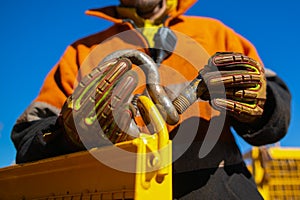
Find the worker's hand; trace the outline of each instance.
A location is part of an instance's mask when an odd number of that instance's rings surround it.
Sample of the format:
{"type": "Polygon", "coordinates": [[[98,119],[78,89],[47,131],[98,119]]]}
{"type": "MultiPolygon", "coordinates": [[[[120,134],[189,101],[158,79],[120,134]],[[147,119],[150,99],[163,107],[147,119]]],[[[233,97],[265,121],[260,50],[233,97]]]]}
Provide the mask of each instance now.
{"type": "Polygon", "coordinates": [[[84,77],[77,87],[72,95],[66,101],[62,109],[60,117],[61,123],[69,140],[76,146],[81,149],[89,147],[89,148],[112,142],[115,143],[126,140],[127,135],[126,132],[130,124],[132,117],[132,112],[129,106],[128,100],[137,84],[137,76],[133,71],[129,71],[132,65],[129,59],[123,58],[118,59],[114,59],[99,65],[91,73],[84,77]]]}
{"type": "Polygon", "coordinates": [[[218,110],[226,109],[227,113],[241,122],[250,123],[259,118],[263,113],[263,109],[266,98],[266,81],[263,67],[256,61],[246,56],[239,53],[224,52],[220,53],[217,53],[209,59],[208,64],[199,72],[203,79],[198,88],[198,93],[201,99],[210,100],[211,105],[218,110]]]}

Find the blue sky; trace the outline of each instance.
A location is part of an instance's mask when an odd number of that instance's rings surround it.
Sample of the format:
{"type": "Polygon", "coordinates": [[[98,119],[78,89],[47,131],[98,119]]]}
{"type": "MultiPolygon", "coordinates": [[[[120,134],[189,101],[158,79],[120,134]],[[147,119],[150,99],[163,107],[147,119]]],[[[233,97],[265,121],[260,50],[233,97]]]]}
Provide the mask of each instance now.
{"type": "MultiPolygon", "coordinates": [[[[0,104],[0,167],[11,165],[14,161],[16,151],[10,139],[10,131],[15,121],[18,117],[36,96],[47,73],[58,60],[63,52],[66,46],[78,39],[101,30],[111,24],[103,20],[85,15],[84,11],[91,8],[117,4],[117,0],[110,1],[106,0],[28,0],[24,1],[18,0],[10,0],[2,3],[0,9],[0,56],[1,60],[0,75],[0,89],[1,93],[0,104]]],[[[300,48],[300,31],[299,14],[300,1],[296,0],[281,1],[261,0],[243,1],[233,0],[229,1],[219,0],[212,1],[206,0],[200,0],[188,11],[188,15],[196,15],[207,16],[219,19],[252,42],[256,47],[266,66],[279,74],[289,87],[293,95],[292,104],[292,121],[287,135],[281,142],[282,146],[299,147],[300,117],[299,110],[300,96],[298,86],[300,68],[299,64],[300,48]]],[[[238,143],[243,152],[251,147],[237,137],[238,143]]]]}

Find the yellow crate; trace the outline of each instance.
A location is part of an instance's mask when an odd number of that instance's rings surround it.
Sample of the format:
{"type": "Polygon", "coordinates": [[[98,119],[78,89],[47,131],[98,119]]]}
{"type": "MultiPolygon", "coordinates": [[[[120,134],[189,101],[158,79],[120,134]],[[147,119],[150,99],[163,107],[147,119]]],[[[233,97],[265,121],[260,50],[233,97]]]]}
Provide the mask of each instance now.
{"type": "Polygon", "coordinates": [[[286,199],[300,199],[300,148],[286,148],[280,147],[258,148],[254,147],[252,151],[245,155],[245,158],[251,159],[251,163],[249,164],[249,168],[252,172],[258,188],[265,199],[279,200],[286,199]]]}
{"type": "Polygon", "coordinates": [[[141,134],[140,137],[130,141],[119,143],[115,145],[99,148],[95,148],[90,150],[42,160],[35,162],[10,166],[0,169],[0,200],[29,199],[52,200],[85,200],[102,199],[100,200],[124,199],[147,200],[157,199],[172,200],[172,145],[168,137],[166,126],[155,106],[148,98],[140,97],[143,103],[155,128],[156,133],[152,135],[141,134]],[[124,153],[120,157],[120,151],[124,153]]]}

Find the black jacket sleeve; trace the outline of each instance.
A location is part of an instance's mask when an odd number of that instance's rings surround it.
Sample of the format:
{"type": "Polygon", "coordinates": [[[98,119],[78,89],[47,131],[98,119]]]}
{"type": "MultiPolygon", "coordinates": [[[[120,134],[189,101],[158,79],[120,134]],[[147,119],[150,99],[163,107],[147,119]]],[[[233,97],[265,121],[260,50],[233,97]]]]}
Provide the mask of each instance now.
{"type": "Polygon", "coordinates": [[[11,138],[14,144],[17,151],[16,159],[16,163],[21,163],[33,161],[56,156],[73,152],[76,150],[71,147],[69,143],[60,129],[56,126],[57,116],[52,116],[46,118],[28,122],[24,122],[16,124],[13,128],[11,134],[11,138]],[[43,134],[51,133],[53,138],[50,140],[46,141],[43,134]]]}
{"type": "Polygon", "coordinates": [[[257,146],[269,144],[274,143],[278,141],[286,135],[289,125],[290,121],[291,109],[291,95],[289,90],[285,83],[275,74],[267,77],[267,99],[264,108],[264,112],[262,117],[256,122],[252,124],[241,123],[236,121],[232,120],[232,124],[237,133],[247,142],[252,145],[257,146]]]}

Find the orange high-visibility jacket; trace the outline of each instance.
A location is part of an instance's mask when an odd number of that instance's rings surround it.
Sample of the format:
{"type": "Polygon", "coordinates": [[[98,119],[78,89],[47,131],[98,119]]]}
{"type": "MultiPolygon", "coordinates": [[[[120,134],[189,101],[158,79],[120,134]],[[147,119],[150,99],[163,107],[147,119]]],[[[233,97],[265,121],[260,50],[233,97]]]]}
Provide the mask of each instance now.
{"type": "MultiPolygon", "coordinates": [[[[103,59],[108,54],[120,49],[129,48],[139,49],[147,53],[148,44],[144,37],[128,21],[118,18],[116,7],[108,7],[86,11],[87,14],[112,21],[114,25],[105,30],[77,41],[68,47],[59,61],[48,74],[38,96],[18,120],[12,133],[12,137],[18,151],[19,162],[25,162],[26,158],[22,159],[29,151],[31,143],[27,141],[21,142],[26,133],[20,127],[25,123],[41,120],[51,116],[57,116],[67,97],[72,94],[77,82],[103,59]],[[22,144],[27,144],[23,148],[22,144]]],[[[178,87],[192,80],[197,76],[198,72],[205,64],[208,58],[216,52],[240,52],[261,62],[254,46],[246,39],[219,21],[211,18],[194,16],[188,16],[182,15],[196,0],[179,0],[177,8],[170,13],[164,25],[173,30],[178,39],[175,49],[172,55],[162,62],[160,72],[162,84],[170,89],[178,92],[178,87]]],[[[174,165],[176,171],[183,171],[218,166],[222,163],[226,165],[240,163],[242,159],[230,129],[231,125],[230,119],[224,118],[218,122],[222,117],[219,112],[213,109],[208,102],[198,101],[181,116],[181,123],[175,126],[169,126],[170,133],[174,143],[174,156],[181,157],[174,165]],[[215,132],[220,132],[220,137],[208,142],[214,143],[213,147],[205,157],[200,159],[198,155],[201,145],[205,139],[205,134],[215,132]],[[217,128],[211,123],[212,119],[216,119],[214,123],[218,123],[221,128],[217,128]],[[188,149],[182,157],[180,151],[185,151],[187,147],[188,149]],[[190,141],[185,141],[185,136],[188,136],[190,141]],[[183,144],[194,143],[188,147],[183,144]]],[[[260,130],[251,127],[236,125],[238,133],[243,136],[245,140],[252,144],[258,145],[277,141],[285,134],[289,120],[289,111],[287,119],[283,119],[281,131],[270,134],[271,130],[263,123],[259,124],[260,130]]],[[[274,103],[267,103],[275,113],[279,114],[282,110],[277,111],[274,103]]],[[[276,114],[268,114],[266,121],[270,121],[276,114]]],[[[270,79],[268,83],[269,88],[278,88],[280,87],[270,87],[270,79]]],[[[287,108],[282,108],[289,110],[289,104],[286,102],[287,108]]],[[[272,122],[279,123],[274,118],[272,122]]],[[[279,100],[273,97],[274,102],[279,100]]],[[[47,157],[41,155],[37,158],[47,157]]],[[[30,133],[33,138],[35,133],[30,133]]],[[[57,152],[57,154],[66,152],[57,152]]]]}

